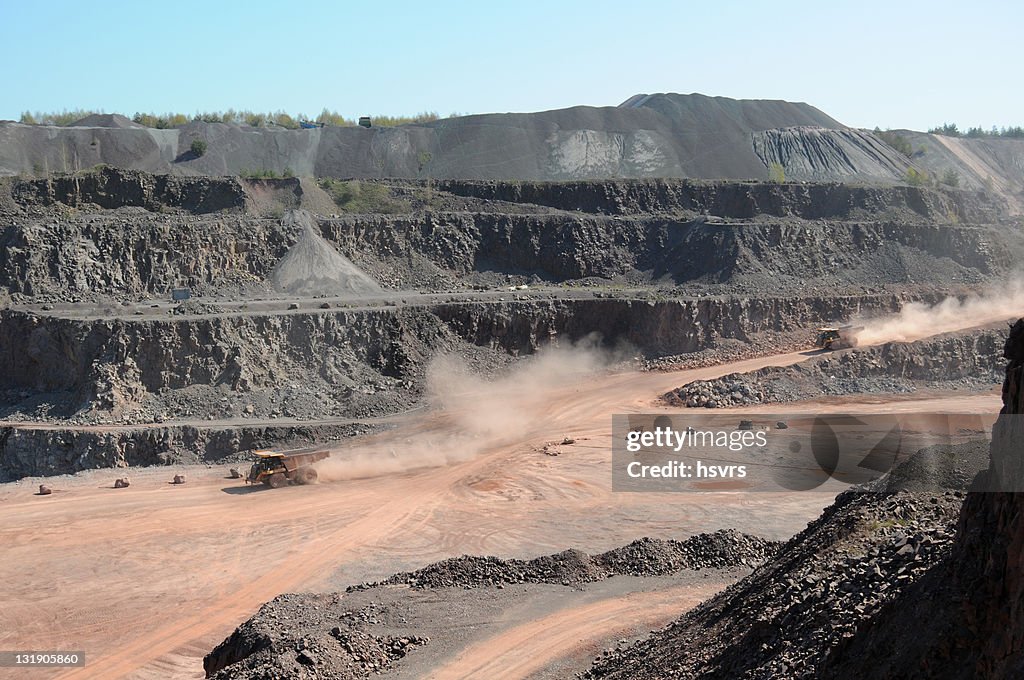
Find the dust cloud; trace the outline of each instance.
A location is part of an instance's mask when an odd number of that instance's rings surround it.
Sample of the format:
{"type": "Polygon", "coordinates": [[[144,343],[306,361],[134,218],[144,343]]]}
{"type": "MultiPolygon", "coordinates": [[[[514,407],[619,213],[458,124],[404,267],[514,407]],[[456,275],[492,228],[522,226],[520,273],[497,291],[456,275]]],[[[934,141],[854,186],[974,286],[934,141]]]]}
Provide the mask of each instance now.
{"type": "Polygon", "coordinates": [[[513,366],[509,372],[491,377],[473,373],[458,356],[446,355],[438,356],[428,366],[426,383],[428,407],[414,422],[402,427],[401,434],[388,433],[366,440],[353,449],[333,452],[331,458],[316,465],[321,478],[327,481],[372,477],[465,461],[486,450],[520,441],[541,425],[548,424],[549,406],[553,399],[586,388],[587,379],[616,361],[613,353],[597,348],[593,342],[588,341],[569,347],[549,347],[513,366]]]}
{"type": "Polygon", "coordinates": [[[940,334],[966,329],[1016,317],[1024,316],[1024,279],[1018,278],[999,288],[961,298],[951,296],[933,305],[915,302],[906,304],[898,314],[856,322],[855,325],[864,327],[856,333],[856,342],[858,346],[895,342],[913,341],[940,334]]]}

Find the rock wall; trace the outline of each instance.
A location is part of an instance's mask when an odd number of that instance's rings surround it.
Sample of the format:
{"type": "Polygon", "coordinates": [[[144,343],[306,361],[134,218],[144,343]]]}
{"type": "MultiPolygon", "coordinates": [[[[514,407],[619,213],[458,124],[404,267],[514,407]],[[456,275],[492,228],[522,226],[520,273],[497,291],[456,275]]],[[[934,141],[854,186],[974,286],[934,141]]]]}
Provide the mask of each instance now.
{"type": "Polygon", "coordinates": [[[577,340],[594,333],[610,345],[620,344],[634,348],[651,357],[695,352],[723,339],[749,340],[758,333],[792,331],[806,328],[809,319],[848,318],[859,310],[891,311],[899,308],[900,302],[896,296],[880,295],[860,297],[851,296],[792,298],[719,298],[663,301],[618,299],[594,299],[506,303],[502,305],[472,304],[438,305],[435,311],[456,334],[474,344],[495,346],[507,351],[528,352],[554,337],[577,340]]]}
{"type": "MultiPolygon", "coordinates": [[[[961,638],[953,640],[954,649],[966,651],[969,662],[963,665],[976,678],[1003,678],[1024,677],[1024,493],[970,493],[964,504],[952,564],[954,586],[963,594],[959,607],[962,625],[961,638]]],[[[1009,360],[1003,385],[1003,407],[993,430],[989,469],[986,474],[994,478],[991,482],[1019,489],[1024,476],[1024,459],[1021,454],[1024,441],[1024,318],[1014,325],[1006,342],[1004,356],[1009,360]]]]}
{"type": "Polygon", "coordinates": [[[808,319],[830,319],[867,309],[896,309],[902,301],[893,295],[872,298],[710,299],[667,301],[592,299],[439,304],[433,306],[268,315],[185,317],[176,319],[82,321],[0,311],[0,415],[6,419],[51,420],[54,428],[6,430],[0,449],[0,472],[8,479],[30,474],[59,474],[93,467],[156,463],[184,451],[201,451],[210,460],[246,447],[227,443],[224,435],[202,435],[155,426],[133,428],[124,424],[216,419],[341,418],[370,417],[406,410],[420,398],[426,366],[438,352],[454,353],[491,371],[511,356],[529,354],[550,343],[567,344],[597,335],[607,348],[652,356],[673,355],[705,349],[726,339],[744,340],[767,331],[783,334],[807,328],[808,319]],[[72,425],[88,426],[80,435],[72,434],[72,425]]]}
{"type": "Polygon", "coordinates": [[[292,381],[292,370],[311,368],[327,375],[352,362],[373,366],[385,375],[400,375],[413,347],[424,348],[444,332],[437,319],[414,311],[396,311],[381,309],[376,311],[318,313],[286,315],[216,316],[195,319],[148,321],[107,320],[81,321],[0,311],[0,335],[4,337],[0,351],[0,389],[31,389],[43,392],[70,391],[86,396],[105,392],[103,385],[126,383],[151,392],[178,389],[193,385],[225,385],[236,391],[292,381]]]}
{"type": "Polygon", "coordinates": [[[626,215],[693,212],[728,218],[746,219],[759,215],[808,219],[848,219],[862,212],[877,214],[889,212],[944,222],[955,216],[960,221],[990,222],[999,215],[1005,206],[1001,200],[975,192],[940,191],[906,186],[885,187],[827,183],[708,182],[666,179],[662,180],[621,180],[578,182],[498,182],[458,180],[441,180],[433,183],[438,189],[458,195],[490,200],[544,205],[561,210],[616,215],[626,215]]]}
{"type": "MultiPolygon", "coordinates": [[[[467,275],[490,277],[509,275],[555,283],[594,277],[638,283],[722,285],[740,287],[748,291],[874,286],[881,282],[903,281],[938,286],[975,283],[1008,270],[1016,255],[1024,256],[1016,227],[958,224],[927,218],[913,211],[914,218],[874,215],[869,219],[839,222],[766,217],[726,224],[701,217],[613,217],[560,213],[546,215],[450,212],[400,216],[373,215],[319,220],[320,233],[339,251],[387,288],[465,286],[467,275]]],[[[221,212],[208,215],[120,210],[0,222],[0,287],[12,295],[58,300],[102,296],[137,299],[147,294],[164,294],[169,287],[186,286],[203,295],[244,286],[260,287],[297,238],[297,229],[276,219],[261,219],[221,212]]],[[[919,195],[926,216],[947,209],[972,212],[938,194],[919,195]]],[[[826,212],[827,196],[808,201],[826,212]]]]}
{"type": "Polygon", "coordinates": [[[214,288],[242,284],[259,284],[289,246],[291,235],[275,225],[269,227],[262,221],[219,215],[203,221],[194,216],[120,212],[91,216],[79,215],[0,227],[0,285],[15,295],[57,300],[89,298],[98,295],[135,299],[150,294],[165,294],[171,287],[187,286],[198,292],[211,292],[214,288]]]}
{"type": "Polygon", "coordinates": [[[104,166],[95,171],[20,182],[13,187],[13,197],[18,203],[50,205],[58,203],[70,206],[94,205],[108,209],[132,206],[154,211],[169,207],[184,209],[194,213],[208,213],[223,210],[244,208],[246,196],[242,184],[237,178],[183,177],[171,175],[155,175],[144,172],[104,166]]]}
{"type": "Polygon", "coordinates": [[[228,385],[233,389],[258,387],[288,380],[289,371],[302,365],[329,372],[328,364],[341,358],[373,366],[385,375],[404,376],[405,367],[431,348],[450,344],[451,337],[512,353],[530,353],[553,338],[576,340],[595,333],[609,344],[624,343],[652,356],[698,351],[723,338],[746,340],[758,332],[799,330],[815,320],[845,318],[860,310],[892,311],[901,303],[897,296],[820,298],[730,298],[662,301],[618,299],[593,299],[460,303],[393,309],[319,311],[315,313],[237,316],[233,315],[161,320],[105,320],[87,321],[0,311],[0,389],[94,392],[100,388],[99,367],[110,366],[115,375],[150,392],[181,388],[195,384],[228,385]]]}

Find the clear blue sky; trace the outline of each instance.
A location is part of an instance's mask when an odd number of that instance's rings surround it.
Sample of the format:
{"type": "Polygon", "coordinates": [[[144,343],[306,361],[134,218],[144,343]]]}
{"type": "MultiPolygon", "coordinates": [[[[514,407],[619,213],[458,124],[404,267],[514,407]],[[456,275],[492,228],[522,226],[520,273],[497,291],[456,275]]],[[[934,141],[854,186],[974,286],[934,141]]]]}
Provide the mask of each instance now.
{"type": "Polygon", "coordinates": [[[581,104],[614,106],[637,92],[674,92],[809,102],[850,126],[924,129],[950,120],[962,126],[1024,124],[1024,90],[1020,86],[1024,54],[1024,3],[1009,1],[942,2],[864,1],[675,2],[671,1],[467,2],[296,2],[226,1],[39,2],[0,0],[0,58],[5,66],[0,102],[0,118],[18,118],[21,112],[83,108],[124,113],[246,109],[315,115],[326,107],[351,117],[363,114],[466,113],[543,110],[581,104]]]}

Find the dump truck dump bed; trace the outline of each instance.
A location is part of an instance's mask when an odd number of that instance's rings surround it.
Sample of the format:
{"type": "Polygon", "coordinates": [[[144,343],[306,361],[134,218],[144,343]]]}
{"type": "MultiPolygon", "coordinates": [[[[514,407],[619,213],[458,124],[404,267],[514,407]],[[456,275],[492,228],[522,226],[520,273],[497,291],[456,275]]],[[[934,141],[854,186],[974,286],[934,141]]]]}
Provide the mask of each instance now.
{"type": "Polygon", "coordinates": [[[328,451],[324,450],[317,450],[313,451],[306,451],[290,453],[283,453],[282,462],[287,471],[291,472],[300,467],[313,464],[313,463],[326,458],[330,455],[328,451]]]}

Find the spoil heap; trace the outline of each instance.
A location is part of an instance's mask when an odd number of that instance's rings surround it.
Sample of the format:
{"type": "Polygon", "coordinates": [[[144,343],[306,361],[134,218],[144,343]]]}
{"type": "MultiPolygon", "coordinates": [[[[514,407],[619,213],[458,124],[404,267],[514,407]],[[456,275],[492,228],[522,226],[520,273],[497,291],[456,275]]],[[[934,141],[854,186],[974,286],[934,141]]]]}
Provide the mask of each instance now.
{"type": "Polygon", "coordinates": [[[270,279],[274,288],[279,292],[306,297],[321,295],[356,295],[380,292],[381,287],[345,257],[339,253],[320,234],[316,223],[308,213],[302,210],[289,211],[284,220],[285,224],[298,226],[301,230],[298,242],[287,252],[271,273],[270,279]]]}

